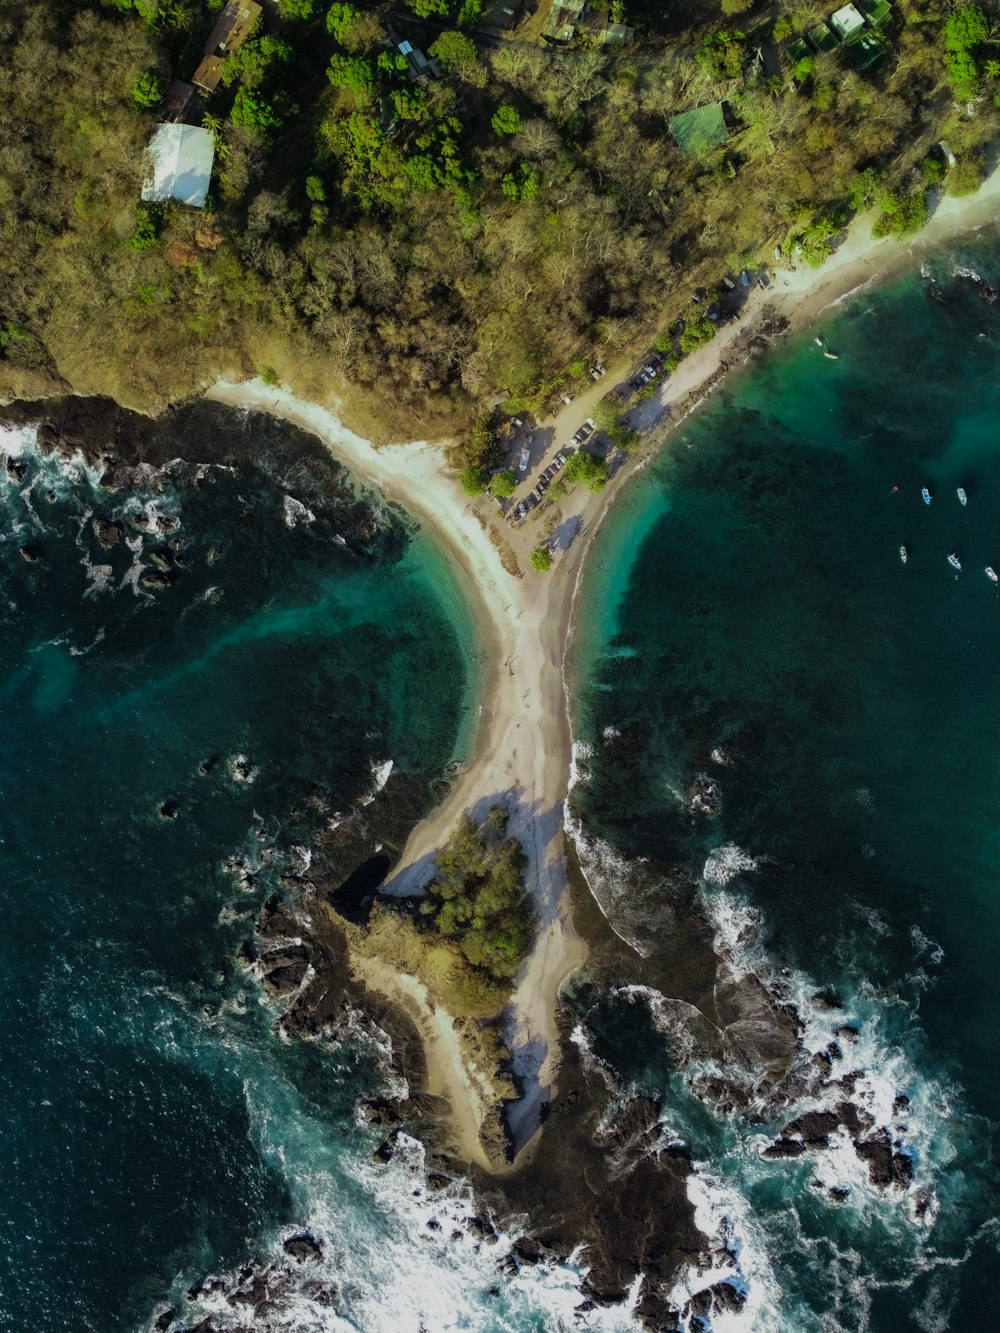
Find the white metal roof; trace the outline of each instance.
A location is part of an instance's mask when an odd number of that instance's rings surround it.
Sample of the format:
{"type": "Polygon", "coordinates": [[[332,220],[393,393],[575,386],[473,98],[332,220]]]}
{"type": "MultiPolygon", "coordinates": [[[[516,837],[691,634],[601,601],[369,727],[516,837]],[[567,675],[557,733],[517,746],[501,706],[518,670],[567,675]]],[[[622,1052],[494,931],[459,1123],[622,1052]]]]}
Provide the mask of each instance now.
{"type": "Polygon", "coordinates": [[[163,123],[157,126],[146,153],[146,172],[141,199],[148,201],[176,200],[194,207],[203,207],[209,190],[214,153],[213,135],[207,129],[188,125],[163,123]]]}
{"type": "Polygon", "coordinates": [[[833,14],[828,21],[842,39],[847,38],[864,25],[864,18],[853,3],[844,6],[833,14]]]}

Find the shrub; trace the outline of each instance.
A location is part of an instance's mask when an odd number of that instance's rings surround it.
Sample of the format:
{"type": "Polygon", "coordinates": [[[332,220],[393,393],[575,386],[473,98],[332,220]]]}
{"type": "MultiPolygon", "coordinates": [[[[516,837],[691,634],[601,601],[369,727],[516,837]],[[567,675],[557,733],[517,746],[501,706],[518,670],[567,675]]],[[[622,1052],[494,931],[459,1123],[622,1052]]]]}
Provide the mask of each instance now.
{"type": "Polygon", "coordinates": [[[553,562],[553,558],[549,548],[542,546],[535,549],[530,556],[532,566],[536,571],[545,572],[551,568],[553,562]]]}
{"type": "Polygon", "coordinates": [[[689,354],[712,341],[716,337],[717,331],[715,323],[706,317],[687,326],[679,339],[680,348],[685,354],[689,354]]]}
{"type": "Polygon", "coordinates": [[[133,105],[138,109],[150,109],[158,105],[162,98],[164,89],[163,81],[156,73],[148,71],[139,75],[132,86],[131,97],[133,105]]]}
{"type": "Polygon", "coordinates": [[[145,250],[151,248],[155,243],[158,237],[160,229],[160,219],[157,213],[148,208],[140,207],[136,212],[135,228],[133,234],[127,243],[135,250],[145,250]]]}

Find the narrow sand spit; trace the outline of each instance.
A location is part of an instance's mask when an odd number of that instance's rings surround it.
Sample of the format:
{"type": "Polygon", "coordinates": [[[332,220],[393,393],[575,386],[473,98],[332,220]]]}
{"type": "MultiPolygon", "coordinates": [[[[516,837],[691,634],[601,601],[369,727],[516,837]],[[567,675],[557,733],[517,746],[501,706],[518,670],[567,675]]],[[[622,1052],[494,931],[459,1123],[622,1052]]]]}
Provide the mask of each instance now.
{"type": "MultiPolygon", "coordinates": [[[[483,816],[491,805],[504,802],[510,810],[509,831],[523,842],[529,858],[528,883],[538,907],[541,931],[514,996],[511,1038],[517,1072],[525,1079],[527,1115],[519,1141],[536,1129],[543,1088],[551,1082],[557,1050],[556,997],[563,980],[585,959],[585,949],[572,927],[563,845],[562,813],[569,764],[570,740],[561,670],[568,618],[568,568],[550,583],[534,578],[516,579],[504,571],[495,546],[459,487],[446,475],[441,450],[424,442],[377,449],[342,426],[332,413],[256,381],[244,385],[218,384],[208,395],[217,400],[279,415],[316,433],[338,459],[399,502],[446,543],[465,577],[484,654],[481,707],[475,753],[442,805],[414,829],[386,892],[404,895],[420,893],[434,872],[434,859],[464,809],[483,816]]],[[[428,1041],[428,1063],[443,1061],[453,1066],[430,1076],[455,1088],[461,1051],[428,1041]]],[[[373,974],[371,983],[398,1000],[398,989],[377,982],[373,974]]],[[[432,1031],[426,1013],[420,1028],[427,1039],[432,1031]]]]}
{"type": "MultiPolygon", "coordinates": [[[[598,496],[579,495],[575,508],[582,540],[571,542],[548,576],[506,574],[485,525],[496,519],[489,500],[472,505],[446,471],[441,447],[423,442],[377,449],[344,427],[332,411],[256,381],[244,384],[218,383],[207,395],[216,400],[281,416],[317,434],[338,460],[406,508],[449,548],[466,584],[483,652],[480,712],[475,754],[443,803],[413,830],[387,891],[403,895],[419,893],[433,873],[434,858],[463,809],[481,814],[498,801],[509,806],[511,833],[521,838],[529,857],[528,881],[539,910],[540,932],[514,993],[511,1036],[517,1070],[525,1080],[525,1097],[510,1119],[517,1147],[524,1145],[539,1125],[539,1110],[554,1076],[558,1051],[556,1004],[561,984],[584,962],[587,950],[573,929],[563,844],[563,808],[570,770],[571,742],[565,672],[573,604],[586,551],[599,534],[602,514],[643,460],[629,462],[598,496]]],[[[872,240],[871,216],[858,218],[837,253],[818,271],[803,266],[777,274],[767,289],[754,288],[739,319],[724,327],[714,341],[688,358],[632,416],[636,425],[660,438],[681,420],[704,386],[716,383],[746,334],[769,308],[799,330],[859,289],[914,261],[934,244],[997,220],[1000,209],[1000,169],[972,197],[943,200],[926,228],[916,238],[872,240]]],[[[431,1088],[452,1103],[457,1140],[470,1160],[484,1161],[477,1134],[484,1115],[482,1099],[465,1066],[450,1014],[432,1003],[421,982],[364,959],[365,980],[408,1009],[424,1036],[431,1088]]],[[[542,427],[551,427],[551,453],[566,442],[608,390],[627,376],[627,366],[620,365],[542,427]]],[[[523,565],[538,534],[504,531],[523,565]]]]}

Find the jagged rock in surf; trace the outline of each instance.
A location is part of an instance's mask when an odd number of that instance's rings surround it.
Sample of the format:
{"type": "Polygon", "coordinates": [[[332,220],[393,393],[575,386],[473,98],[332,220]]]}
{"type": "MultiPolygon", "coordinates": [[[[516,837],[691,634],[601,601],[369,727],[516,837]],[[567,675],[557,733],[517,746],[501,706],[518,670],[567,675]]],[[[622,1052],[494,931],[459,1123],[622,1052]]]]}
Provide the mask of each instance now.
{"type": "Polygon", "coordinates": [[[121,524],[116,521],[101,517],[96,517],[93,521],[93,530],[101,546],[106,550],[114,548],[123,538],[124,530],[121,524]]]}
{"type": "Polygon", "coordinates": [[[320,1241],[311,1233],[307,1231],[300,1231],[286,1238],[282,1243],[283,1250],[298,1262],[317,1261],[322,1257],[322,1246],[320,1241]]]}

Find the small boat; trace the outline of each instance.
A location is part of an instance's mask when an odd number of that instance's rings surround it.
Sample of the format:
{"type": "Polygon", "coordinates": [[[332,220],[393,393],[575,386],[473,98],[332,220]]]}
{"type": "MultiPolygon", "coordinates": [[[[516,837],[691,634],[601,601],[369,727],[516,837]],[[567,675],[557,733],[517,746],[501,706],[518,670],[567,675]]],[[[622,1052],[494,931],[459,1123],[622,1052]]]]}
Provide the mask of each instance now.
{"type": "Polygon", "coordinates": [[[827,349],[824,349],[824,356],[828,359],[836,360],[839,359],[839,354],[834,353],[827,349]]]}
{"type": "Polygon", "coordinates": [[[963,487],[959,487],[957,490],[957,496],[960,503],[963,507],[967,505],[967,494],[963,487]]]}
{"type": "Polygon", "coordinates": [[[931,494],[927,487],[921,489],[921,493],[923,500],[926,505],[930,505],[932,498],[931,494]]]}
{"type": "Polygon", "coordinates": [[[823,341],[821,337],[815,335],[814,340],[816,345],[821,348],[823,347],[823,341]]]}
{"type": "Polygon", "coordinates": [[[962,567],[960,561],[955,553],[950,553],[947,558],[949,564],[956,570],[960,571],[962,567]]]}
{"type": "Polygon", "coordinates": [[[899,550],[900,561],[905,565],[908,559],[908,551],[906,545],[900,545],[899,550]]]}
{"type": "Polygon", "coordinates": [[[984,569],[987,576],[994,584],[998,584],[1000,581],[996,572],[993,568],[988,566],[984,569]]]}

